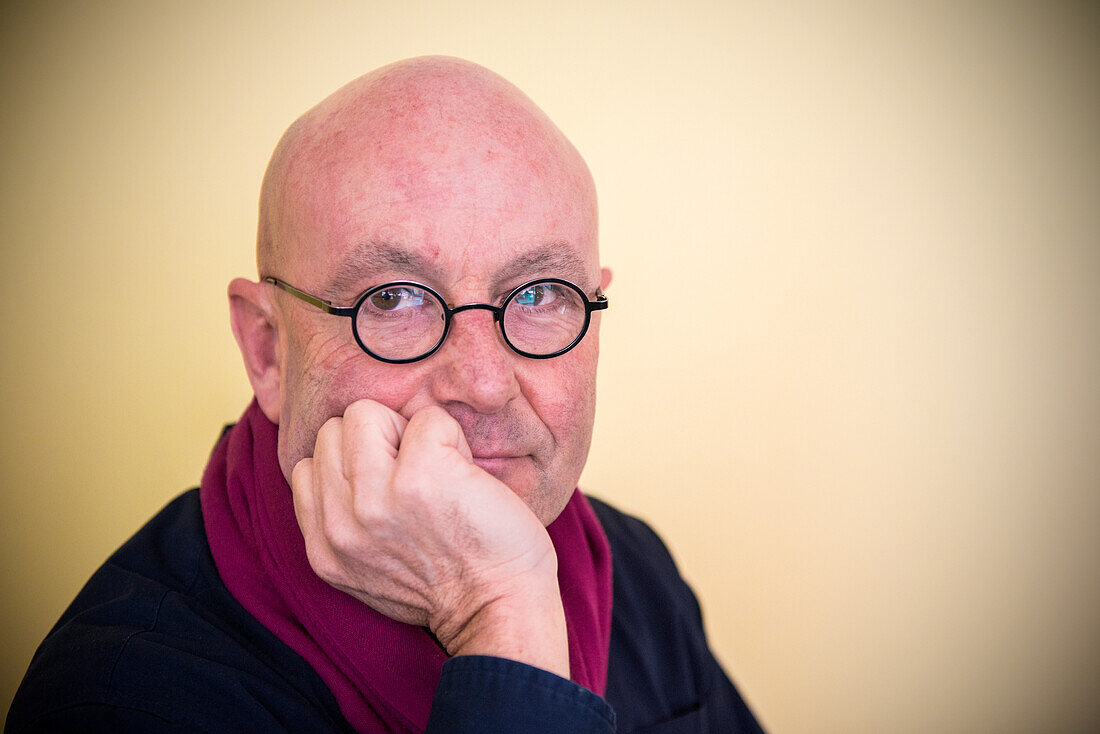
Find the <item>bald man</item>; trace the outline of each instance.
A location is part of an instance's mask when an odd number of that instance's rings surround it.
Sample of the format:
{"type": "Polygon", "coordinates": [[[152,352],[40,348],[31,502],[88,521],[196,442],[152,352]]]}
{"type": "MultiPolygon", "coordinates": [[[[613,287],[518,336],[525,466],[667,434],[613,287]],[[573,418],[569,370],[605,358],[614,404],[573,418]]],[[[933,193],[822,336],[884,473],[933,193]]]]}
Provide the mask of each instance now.
{"type": "Polygon", "coordinates": [[[298,119],[278,143],[262,185],[257,247],[259,280],[235,279],[229,286],[231,322],[256,399],[217,444],[200,486],[171,503],[98,571],[41,646],[13,705],[7,726],[10,731],[412,731],[461,732],[760,731],[754,719],[707,647],[697,604],[657,537],[643,524],[576,490],[592,437],[599,330],[611,273],[598,262],[596,190],[581,156],[546,116],[515,87],[482,67],[455,59],[433,57],[398,62],[353,81],[298,119]]]}

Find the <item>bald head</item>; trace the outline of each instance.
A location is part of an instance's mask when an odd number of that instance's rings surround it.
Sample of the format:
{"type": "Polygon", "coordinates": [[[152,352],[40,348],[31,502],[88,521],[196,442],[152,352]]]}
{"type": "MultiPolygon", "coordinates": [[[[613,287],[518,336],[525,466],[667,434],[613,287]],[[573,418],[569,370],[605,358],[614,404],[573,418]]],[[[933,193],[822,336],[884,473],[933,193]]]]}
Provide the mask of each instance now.
{"type": "Polygon", "coordinates": [[[329,253],[362,243],[343,241],[315,241],[318,231],[338,237],[356,236],[341,220],[349,210],[384,209],[391,202],[419,197],[436,202],[440,196],[461,199],[472,206],[497,209],[522,206],[526,196],[553,196],[575,216],[580,213],[590,231],[583,234],[594,249],[596,242],[596,196],[590,173],[578,152],[542,111],[515,86],[489,70],[469,62],[449,57],[420,57],[390,64],[352,81],[300,117],[283,135],[270,161],[261,190],[257,250],[260,275],[278,274],[286,279],[305,262],[314,268],[329,253]]]}

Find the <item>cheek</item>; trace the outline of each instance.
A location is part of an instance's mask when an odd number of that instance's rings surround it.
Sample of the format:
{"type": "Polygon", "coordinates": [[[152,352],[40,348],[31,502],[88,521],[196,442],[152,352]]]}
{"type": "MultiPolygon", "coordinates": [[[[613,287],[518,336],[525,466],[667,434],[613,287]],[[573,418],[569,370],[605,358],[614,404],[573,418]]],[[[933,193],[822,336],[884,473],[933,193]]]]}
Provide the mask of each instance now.
{"type": "Polygon", "coordinates": [[[284,395],[279,437],[279,455],[281,467],[288,478],[295,464],[302,459],[313,455],[317,432],[329,418],[343,415],[348,405],[360,399],[369,398],[399,412],[416,390],[415,371],[381,363],[367,356],[357,345],[340,335],[316,335],[308,341],[296,344],[292,338],[289,345],[286,374],[283,386],[284,395]]]}
{"type": "Polygon", "coordinates": [[[596,355],[594,348],[582,351],[582,346],[562,357],[539,364],[539,371],[528,378],[525,392],[529,403],[554,437],[560,461],[583,464],[590,441],[595,408],[595,377],[596,355]]]}

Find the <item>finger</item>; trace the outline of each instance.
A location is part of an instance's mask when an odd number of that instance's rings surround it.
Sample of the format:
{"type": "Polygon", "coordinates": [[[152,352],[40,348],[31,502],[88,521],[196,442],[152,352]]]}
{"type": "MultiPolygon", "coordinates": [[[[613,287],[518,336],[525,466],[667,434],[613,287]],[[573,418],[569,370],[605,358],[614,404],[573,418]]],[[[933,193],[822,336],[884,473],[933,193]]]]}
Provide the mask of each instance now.
{"type": "Polygon", "coordinates": [[[318,502],[313,459],[308,457],[299,461],[292,470],[291,484],[295,515],[304,540],[308,560],[315,573],[323,578],[328,560],[331,556],[329,552],[329,545],[324,533],[321,514],[318,502]]]}
{"type": "Polygon", "coordinates": [[[296,518],[305,537],[316,531],[319,517],[316,500],[314,496],[312,458],[307,457],[300,460],[292,470],[291,481],[292,496],[296,518]]]}
{"type": "Polygon", "coordinates": [[[352,509],[352,488],[344,473],[344,418],[334,417],[326,421],[317,434],[312,465],[315,503],[323,538],[330,548],[338,554],[346,553],[355,542],[357,533],[354,524],[352,509]]]}
{"type": "Polygon", "coordinates": [[[339,444],[340,418],[331,418],[323,424],[317,435],[312,456],[300,460],[293,469],[291,477],[296,516],[311,557],[311,562],[329,545],[325,528],[325,516],[334,514],[333,502],[328,497],[334,492],[333,483],[337,492],[342,481],[334,482],[331,467],[333,460],[331,446],[339,444]]]}
{"type": "Polygon", "coordinates": [[[344,412],[342,449],[343,473],[357,492],[384,486],[389,480],[407,422],[400,414],[375,401],[364,399],[351,403],[344,412]]]}
{"type": "Polygon", "coordinates": [[[325,511],[324,505],[332,489],[346,483],[343,468],[343,417],[331,417],[318,430],[314,448],[313,457],[314,478],[317,483],[318,496],[321,512],[325,511]]]}
{"type": "Polygon", "coordinates": [[[429,406],[417,411],[410,419],[404,433],[399,460],[411,461],[460,460],[474,468],[471,451],[463,431],[458,422],[443,409],[437,406],[429,406]]]}

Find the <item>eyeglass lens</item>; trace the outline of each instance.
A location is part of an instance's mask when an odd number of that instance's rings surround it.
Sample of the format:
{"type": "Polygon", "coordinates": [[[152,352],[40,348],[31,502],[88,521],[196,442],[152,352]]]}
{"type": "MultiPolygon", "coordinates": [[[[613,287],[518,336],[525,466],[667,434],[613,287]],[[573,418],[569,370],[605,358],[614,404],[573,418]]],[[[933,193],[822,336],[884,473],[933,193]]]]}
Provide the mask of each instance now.
{"type": "MultiPolygon", "coordinates": [[[[412,360],[431,352],[440,342],[446,329],[445,306],[434,294],[427,290],[410,285],[392,284],[374,289],[363,298],[356,315],[355,326],[359,339],[373,354],[388,360],[412,360]]],[[[511,295],[504,305],[501,327],[506,341],[517,351],[533,355],[549,355],[563,350],[576,340],[585,326],[587,314],[583,295],[568,286],[553,282],[536,282],[528,285],[511,295]]]]}

